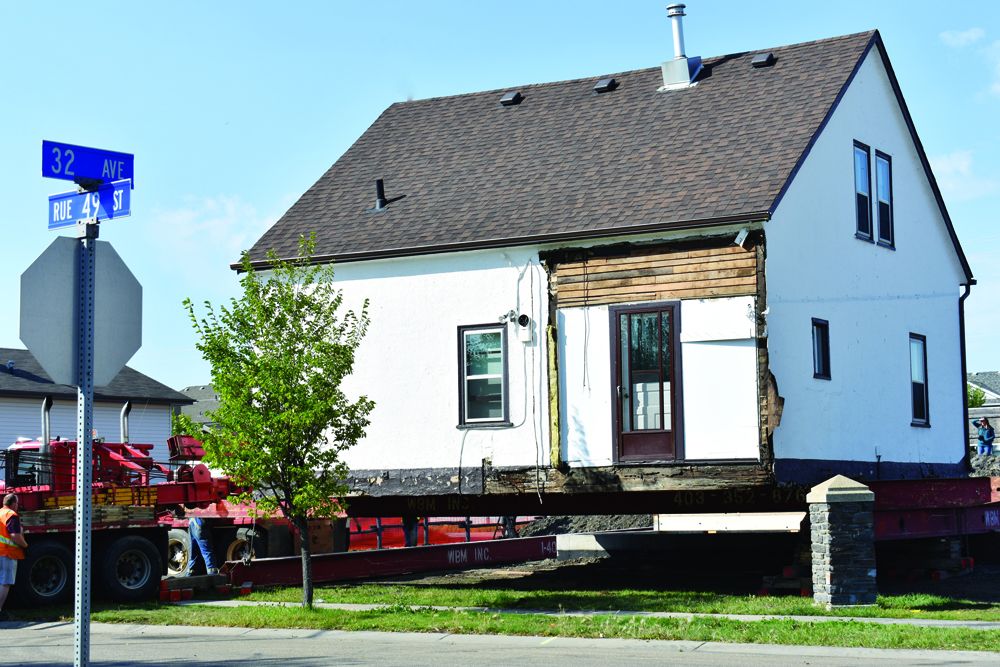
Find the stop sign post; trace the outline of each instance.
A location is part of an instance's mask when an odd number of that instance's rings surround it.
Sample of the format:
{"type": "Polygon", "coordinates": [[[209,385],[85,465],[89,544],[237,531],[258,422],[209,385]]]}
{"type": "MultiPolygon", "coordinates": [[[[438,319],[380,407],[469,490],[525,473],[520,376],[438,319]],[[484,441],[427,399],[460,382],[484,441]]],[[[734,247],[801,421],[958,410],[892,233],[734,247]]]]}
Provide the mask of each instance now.
{"type": "MultiPolygon", "coordinates": [[[[21,339],[56,383],[77,385],[76,532],[74,624],[75,667],[89,666],[90,650],[92,451],[94,385],[108,384],[141,345],[141,287],[110,245],[98,240],[100,207],[94,207],[93,217],[76,220],[76,238],[59,238],[22,274],[21,297],[21,339]]],[[[52,142],[43,142],[43,176],[76,181],[85,192],[97,192],[107,183],[133,176],[133,155],[52,142]]]]}

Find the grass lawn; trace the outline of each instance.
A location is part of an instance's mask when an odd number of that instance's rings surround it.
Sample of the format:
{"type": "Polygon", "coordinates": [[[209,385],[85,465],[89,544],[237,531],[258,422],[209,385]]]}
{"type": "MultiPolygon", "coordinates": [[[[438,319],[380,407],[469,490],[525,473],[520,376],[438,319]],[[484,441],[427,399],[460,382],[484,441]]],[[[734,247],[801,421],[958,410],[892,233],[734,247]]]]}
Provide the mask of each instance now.
{"type": "MultiPolygon", "coordinates": [[[[374,611],[355,612],[324,609],[305,610],[299,607],[238,607],[178,606],[151,603],[143,605],[96,608],[91,615],[94,622],[263,628],[305,628],[325,630],[417,632],[644,639],[649,640],[682,640],[856,647],[1000,651],[1000,632],[952,628],[926,628],[834,621],[822,623],[803,623],[787,620],[744,622],[719,618],[698,618],[692,619],[604,616],[589,618],[423,609],[414,610],[399,604],[374,611]]],[[[47,615],[50,619],[69,620],[73,611],[67,608],[47,615]]]]}
{"type": "MultiPolygon", "coordinates": [[[[317,588],[315,600],[338,603],[459,607],[485,607],[497,609],[548,610],[612,610],[781,615],[838,616],[1000,621],[1000,604],[955,599],[927,594],[880,596],[876,607],[829,611],[813,605],[811,597],[765,597],[704,592],[630,590],[577,590],[565,591],[386,584],[363,584],[317,588]]],[[[280,588],[255,592],[247,600],[301,602],[301,588],[280,588]]]]}

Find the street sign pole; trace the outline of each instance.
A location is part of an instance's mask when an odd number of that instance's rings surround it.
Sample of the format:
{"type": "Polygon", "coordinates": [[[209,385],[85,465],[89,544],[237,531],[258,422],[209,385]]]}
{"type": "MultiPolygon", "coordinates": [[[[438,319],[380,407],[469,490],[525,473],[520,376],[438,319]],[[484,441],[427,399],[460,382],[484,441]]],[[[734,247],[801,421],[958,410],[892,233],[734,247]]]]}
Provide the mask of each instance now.
{"type": "Polygon", "coordinates": [[[94,377],[94,318],[96,247],[99,227],[96,220],[87,220],[77,225],[79,263],[77,337],[78,342],[77,358],[78,394],[76,472],[76,514],[74,624],[75,667],[87,667],[90,662],[91,570],[92,546],[91,542],[92,484],[92,448],[94,377]]]}
{"type": "Polygon", "coordinates": [[[49,229],[55,229],[76,224],[78,243],[54,241],[22,276],[21,338],[56,383],[78,385],[77,418],[74,623],[75,667],[89,667],[90,659],[93,452],[92,447],[94,384],[110,382],[138,348],[141,338],[141,287],[108,243],[103,244],[101,272],[96,272],[99,220],[131,215],[130,197],[134,182],[134,155],[58,142],[43,141],[42,176],[73,181],[83,190],[49,197],[49,229]],[[51,327],[52,318],[41,317],[46,299],[34,300],[26,311],[24,294],[44,293],[46,288],[56,296],[62,318],[71,306],[76,316],[73,328],[51,327]],[[99,317],[115,321],[113,326],[104,325],[100,341],[95,345],[95,296],[98,280],[103,280],[99,317]],[[52,288],[53,273],[73,281],[75,289],[52,288]],[[109,304],[126,304],[125,312],[109,312],[109,304]],[[133,303],[140,315],[133,318],[127,308],[133,303]],[[65,339],[69,333],[76,333],[72,343],[65,339]],[[100,356],[95,365],[95,346],[100,356]],[[69,263],[75,264],[76,272],[70,270],[69,263]],[[63,260],[52,265],[53,257],[63,260]]]}

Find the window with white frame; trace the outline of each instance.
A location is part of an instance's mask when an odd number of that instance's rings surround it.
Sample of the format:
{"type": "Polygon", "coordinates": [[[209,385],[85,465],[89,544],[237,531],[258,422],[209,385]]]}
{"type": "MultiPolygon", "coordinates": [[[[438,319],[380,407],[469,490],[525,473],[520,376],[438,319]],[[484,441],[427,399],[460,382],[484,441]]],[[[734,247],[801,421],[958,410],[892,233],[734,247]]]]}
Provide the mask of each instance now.
{"type": "Polygon", "coordinates": [[[912,418],[911,426],[930,426],[929,417],[929,400],[926,343],[926,337],[920,334],[910,333],[909,340],[911,383],[912,418]]]}
{"type": "Polygon", "coordinates": [[[460,405],[459,424],[465,426],[488,425],[502,425],[508,423],[506,325],[501,325],[459,326],[459,362],[460,374],[459,391],[460,405]]]}

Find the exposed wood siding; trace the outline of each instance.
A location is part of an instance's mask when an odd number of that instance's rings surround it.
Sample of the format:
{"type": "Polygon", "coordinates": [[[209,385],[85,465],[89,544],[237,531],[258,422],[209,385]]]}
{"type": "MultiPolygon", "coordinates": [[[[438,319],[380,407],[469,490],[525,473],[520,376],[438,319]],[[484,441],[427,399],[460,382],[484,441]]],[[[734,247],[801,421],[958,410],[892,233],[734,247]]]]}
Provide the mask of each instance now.
{"type": "Polygon", "coordinates": [[[567,307],[675,299],[707,298],[717,296],[755,295],[757,291],[758,263],[755,247],[748,250],[732,245],[720,247],[670,251],[660,250],[635,251],[628,256],[594,258],[557,264],[553,273],[552,286],[560,307],[567,307]]]}

